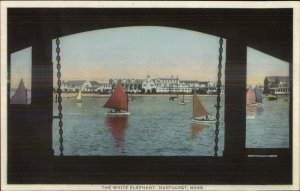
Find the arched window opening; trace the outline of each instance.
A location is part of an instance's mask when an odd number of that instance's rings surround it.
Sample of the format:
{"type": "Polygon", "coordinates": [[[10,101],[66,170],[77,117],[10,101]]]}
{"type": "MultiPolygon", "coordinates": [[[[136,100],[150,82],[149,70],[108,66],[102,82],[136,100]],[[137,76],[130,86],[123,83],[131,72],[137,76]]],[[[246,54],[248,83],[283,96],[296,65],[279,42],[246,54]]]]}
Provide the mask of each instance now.
{"type": "MultiPolygon", "coordinates": [[[[193,31],[176,28],[149,26],[142,26],[138,27],[125,27],[99,30],[81,33],[60,38],[60,49],[62,81],[62,98],[64,133],[64,155],[100,156],[213,156],[215,143],[215,123],[216,113],[219,52],[219,37],[193,31]],[[106,108],[109,97],[117,91],[119,83],[128,99],[126,110],[129,116],[115,117],[109,116],[109,112],[116,108],[106,108]],[[196,123],[192,121],[194,104],[193,99],[194,92],[200,103],[202,112],[207,112],[201,120],[214,119],[209,123],[196,123]]],[[[225,92],[223,67],[221,78],[221,100],[218,155],[222,157],[224,146],[224,118],[225,92]]],[[[53,147],[55,155],[59,155],[59,127],[57,121],[53,122],[53,147]]],[[[56,64],[54,64],[54,89],[53,115],[58,116],[57,103],[56,64]]],[[[222,63],[224,67],[226,51],[226,39],[223,43],[222,63]]],[[[56,43],[53,39],[53,63],[56,63],[56,43]]]]}
{"type": "Polygon", "coordinates": [[[32,63],[31,56],[32,48],[30,47],[28,48],[27,48],[11,54],[10,57],[10,62],[9,83],[10,87],[9,94],[9,103],[12,104],[30,104],[31,102],[31,85],[32,77],[31,73],[32,69],[32,63]]]}
{"type": "MultiPolygon", "coordinates": [[[[252,149],[255,148],[267,148],[276,149],[289,148],[289,131],[290,101],[290,94],[289,96],[290,88],[289,63],[286,62],[248,47],[247,50],[247,107],[246,130],[246,148],[252,149]]],[[[277,156],[275,151],[271,156],[277,156]]]]}

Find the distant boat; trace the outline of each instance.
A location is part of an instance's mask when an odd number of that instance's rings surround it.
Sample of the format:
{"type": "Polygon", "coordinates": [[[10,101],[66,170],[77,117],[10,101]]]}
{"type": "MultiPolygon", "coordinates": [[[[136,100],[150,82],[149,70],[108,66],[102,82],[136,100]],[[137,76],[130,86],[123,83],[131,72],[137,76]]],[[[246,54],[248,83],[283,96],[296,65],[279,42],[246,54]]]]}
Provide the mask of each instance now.
{"type": "Polygon", "coordinates": [[[263,101],[262,94],[258,88],[256,86],[254,90],[250,84],[248,91],[247,92],[247,102],[246,100],[247,106],[254,107],[259,107],[263,106],[263,101]]]}
{"type": "Polygon", "coordinates": [[[202,104],[196,93],[196,91],[193,96],[193,112],[192,123],[203,123],[214,122],[216,121],[214,117],[208,112],[206,110],[202,104]]]}
{"type": "Polygon", "coordinates": [[[186,105],[186,103],[184,99],[184,93],[182,99],[179,103],[179,105],[186,105]]]}
{"type": "Polygon", "coordinates": [[[15,93],[12,97],[10,101],[10,104],[27,104],[27,89],[25,87],[23,80],[21,79],[18,87],[15,93]]]}
{"type": "Polygon", "coordinates": [[[262,92],[258,89],[257,85],[254,89],[256,101],[256,105],[259,106],[263,106],[263,99],[262,92]]]}
{"type": "Polygon", "coordinates": [[[254,90],[253,90],[251,85],[250,85],[248,90],[247,93],[247,105],[250,105],[255,104],[256,100],[256,98],[254,90]]]}
{"type": "Polygon", "coordinates": [[[178,97],[176,96],[171,96],[170,95],[169,100],[173,101],[177,101],[178,99],[178,97]]]}
{"type": "Polygon", "coordinates": [[[76,96],[75,98],[75,102],[78,103],[82,103],[82,94],[81,89],[76,96]]]}
{"type": "Polygon", "coordinates": [[[110,110],[112,111],[107,112],[106,115],[113,116],[126,116],[130,115],[130,112],[128,112],[128,98],[121,84],[121,80],[120,82],[119,80],[112,94],[107,101],[103,107],[112,109],[110,110]]]}
{"type": "Polygon", "coordinates": [[[267,97],[269,101],[273,101],[276,100],[277,102],[277,96],[271,95],[270,95],[267,97]]]}

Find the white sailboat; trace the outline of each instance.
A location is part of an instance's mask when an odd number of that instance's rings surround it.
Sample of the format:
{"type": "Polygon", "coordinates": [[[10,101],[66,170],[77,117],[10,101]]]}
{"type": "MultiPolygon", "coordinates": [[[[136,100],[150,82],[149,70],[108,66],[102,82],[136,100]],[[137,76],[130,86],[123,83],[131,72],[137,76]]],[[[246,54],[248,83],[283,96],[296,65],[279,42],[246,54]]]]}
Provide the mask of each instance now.
{"type": "Polygon", "coordinates": [[[206,110],[202,104],[196,93],[196,91],[193,96],[193,112],[192,123],[208,123],[215,122],[216,120],[210,113],[206,111],[206,110]]]}
{"type": "Polygon", "coordinates": [[[81,89],[76,96],[75,98],[75,102],[78,103],[82,103],[82,94],[81,89]]]}
{"type": "Polygon", "coordinates": [[[179,103],[179,105],[186,105],[186,103],[184,99],[184,93],[182,99],[179,103]]]}

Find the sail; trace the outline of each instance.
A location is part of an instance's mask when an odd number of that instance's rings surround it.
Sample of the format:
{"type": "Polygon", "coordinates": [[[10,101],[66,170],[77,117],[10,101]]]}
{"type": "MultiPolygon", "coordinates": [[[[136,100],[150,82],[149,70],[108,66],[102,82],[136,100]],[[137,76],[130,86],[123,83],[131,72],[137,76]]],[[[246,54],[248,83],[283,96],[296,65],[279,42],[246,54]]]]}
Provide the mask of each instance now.
{"type": "Polygon", "coordinates": [[[80,90],[75,98],[76,103],[77,102],[81,102],[82,100],[82,94],[80,90]]]}
{"type": "Polygon", "coordinates": [[[12,104],[27,104],[27,89],[25,88],[23,80],[21,79],[18,87],[15,93],[11,99],[10,102],[12,104]]]}
{"type": "Polygon", "coordinates": [[[255,93],[251,86],[250,86],[247,92],[247,104],[252,104],[256,103],[256,98],[255,93]]]}
{"type": "Polygon", "coordinates": [[[262,103],[263,101],[262,94],[260,90],[256,87],[255,86],[254,90],[256,98],[256,102],[258,103],[262,103]]]}
{"type": "Polygon", "coordinates": [[[211,114],[207,112],[201,103],[196,93],[194,93],[193,98],[193,117],[197,117],[210,115],[211,114]]]}
{"type": "Polygon", "coordinates": [[[128,111],[128,99],[126,94],[121,84],[121,81],[118,81],[118,82],[114,90],[114,91],[108,100],[103,107],[112,109],[116,109],[128,111]]]}

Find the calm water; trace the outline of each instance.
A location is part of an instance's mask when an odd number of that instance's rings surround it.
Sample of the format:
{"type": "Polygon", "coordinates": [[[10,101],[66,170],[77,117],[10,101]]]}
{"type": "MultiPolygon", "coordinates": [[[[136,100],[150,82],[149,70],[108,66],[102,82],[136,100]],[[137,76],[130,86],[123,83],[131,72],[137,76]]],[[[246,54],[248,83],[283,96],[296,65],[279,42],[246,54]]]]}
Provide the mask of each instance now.
{"type": "Polygon", "coordinates": [[[278,101],[272,101],[264,100],[264,108],[250,109],[248,107],[248,116],[255,115],[255,119],[247,119],[247,126],[246,133],[247,137],[246,142],[246,147],[251,148],[289,148],[289,105],[288,96],[279,97],[278,101]]]}
{"type": "MultiPolygon", "coordinates": [[[[104,113],[108,110],[102,107],[108,98],[83,98],[83,104],[74,103],[73,99],[63,99],[63,105],[64,155],[81,155],[86,156],[90,155],[115,156],[119,155],[136,156],[212,156],[214,153],[214,141],[215,127],[214,123],[208,126],[198,125],[191,125],[190,120],[192,113],[192,97],[184,97],[191,102],[184,105],[179,105],[177,101],[169,101],[167,97],[151,97],[139,97],[135,100],[129,102],[129,109],[132,114],[128,117],[106,117],[104,113]]],[[[281,111],[288,111],[288,102],[284,101],[278,101],[276,102],[265,102],[265,106],[264,111],[256,113],[256,119],[247,120],[247,147],[288,147],[288,112],[281,111]]],[[[202,102],[209,112],[215,115],[216,111],[215,106],[216,100],[215,96],[200,97],[202,102]]],[[[219,142],[219,150],[218,154],[221,156],[224,148],[224,106],[221,111],[219,142]]],[[[59,146],[58,119],[55,119],[53,125],[53,148],[57,156],[59,153],[59,146]]],[[[54,103],[54,115],[57,115],[57,103],[54,103]]],[[[224,96],[221,105],[224,105],[224,96]]]]}

